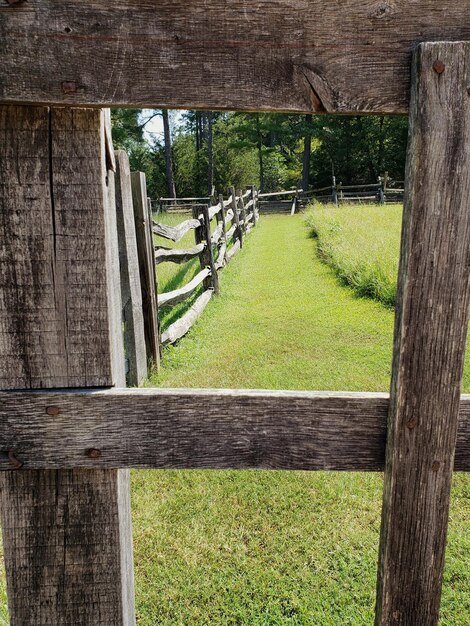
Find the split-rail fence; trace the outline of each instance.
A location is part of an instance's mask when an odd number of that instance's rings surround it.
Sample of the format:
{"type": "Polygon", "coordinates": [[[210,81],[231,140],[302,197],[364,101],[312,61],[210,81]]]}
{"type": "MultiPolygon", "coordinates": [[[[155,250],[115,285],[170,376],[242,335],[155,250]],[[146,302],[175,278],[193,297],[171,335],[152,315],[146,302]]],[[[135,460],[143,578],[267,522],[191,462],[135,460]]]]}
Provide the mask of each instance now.
{"type": "Polygon", "coordinates": [[[404,192],[403,181],[393,181],[386,172],[376,183],[352,185],[345,185],[341,182],[337,183],[334,177],[331,185],[306,191],[299,189],[294,189],[265,193],[259,193],[260,203],[260,209],[262,213],[282,213],[289,212],[293,214],[306,207],[310,202],[317,201],[323,203],[331,203],[337,206],[344,203],[375,203],[382,204],[402,202],[404,192]]]}
{"type": "Polygon", "coordinates": [[[469,310],[470,177],[461,174],[470,171],[470,53],[469,2],[348,2],[338,14],[338,2],[276,2],[160,0],[156,14],[154,3],[60,2],[60,10],[47,0],[7,1],[1,8],[0,123],[0,367],[1,517],[11,626],[134,626],[135,620],[129,467],[385,470],[376,595],[375,626],[438,626],[452,471],[470,471],[470,398],[460,395],[469,310]],[[125,388],[115,182],[117,168],[102,107],[117,106],[289,111],[338,114],[410,114],[403,227],[390,395],[374,394],[125,388]],[[290,24],[297,34],[293,45],[286,45],[284,24],[290,24]],[[257,34],[256,44],[233,34],[247,31],[257,34]]]}

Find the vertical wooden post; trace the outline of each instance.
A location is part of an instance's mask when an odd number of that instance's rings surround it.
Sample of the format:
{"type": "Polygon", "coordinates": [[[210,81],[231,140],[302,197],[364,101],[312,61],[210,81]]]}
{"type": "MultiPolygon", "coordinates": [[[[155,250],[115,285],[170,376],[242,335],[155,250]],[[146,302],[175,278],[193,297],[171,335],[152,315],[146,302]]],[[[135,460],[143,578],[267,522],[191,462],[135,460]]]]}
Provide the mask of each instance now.
{"type": "Polygon", "coordinates": [[[230,193],[232,198],[232,207],[234,215],[234,218],[237,229],[237,235],[240,242],[240,248],[244,247],[243,246],[243,232],[240,225],[238,205],[236,193],[233,185],[230,189],[230,193]]]}
{"type": "Polygon", "coordinates": [[[252,203],[253,211],[253,227],[256,227],[258,219],[257,215],[256,206],[256,189],[254,185],[250,186],[251,193],[251,197],[253,204],[252,203]]]}
{"type": "Polygon", "coordinates": [[[209,207],[205,205],[202,209],[197,206],[193,208],[193,219],[200,219],[202,215],[201,225],[195,229],[195,239],[197,244],[205,241],[205,247],[199,256],[200,262],[202,268],[209,267],[212,273],[202,282],[205,289],[213,288],[215,294],[219,294],[219,283],[217,271],[215,265],[211,242],[211,232],[209,214],[209,207]]]}
{"type": "MultiPolygon", "coordinates": [[[[0,383],[2,388],[38,388],[125,385],[122,339],[116,220],[113,198],[113,172],[107,168],[103,111],[88,109],[48,109],[44,107],[4,106],[0,110],[0,218],[2,233],[0,271],[1,328],[0,337],[0,383]]],[[[105,470],[70,470],[32,471],[25,468],[0,475],[0,499],[11,626],[88,625],[134,625],[133,573],[129,485],[129,471],[105,470]]],[[[60,418],[60,405],[44,409],[60,418]]]]}
{"type": "Polygon", "coordinates": [[[469,306],[469,267],[470,213],[468,206],[470,191],[470,101],[468,95],[470,80],[470,43],[423,43],[414,51],[405,203],[398,291],[380,550],[376,615],[376,626],[437,626],[438,620],[450,494],[469,306]],[[462,186],[461,172],[467,172],[462,186]]]}
{"type": "Polygon", "coordinates": [[[116,164],[116,204],[119,250],[119,254],[124,330],[124,345],[129,364],[129,368],[126,376],[127,382],[130,386],[139,386],[147,376],[147,363],[141,288],[139,270],[139,266],[129,165],[129,160],[125,151],[121,150],[115,152],[116,164]]]}
{"type": "Polygon", "coordinates": [[[219,260],[221,264],[221,267],[226,264],[227,239],[226,234],[226,223],[225,225],[226,217],[225,208],[224,204],[223,195],[220,193],[218,198],[220,206],[220,211],[218,214],[218,221],[222,226],[222,233],[223,243],[221,249],[224,257],[217,260],[217,265],[219,265],[219,260]]]}
{"type": "Polygon", "coordinates": [[[336,177],[333,175],[332,180],[332,201],[335,206],[338,206],[338,198],[336,181],[336,177]]]}
{"type": "Polygon", "coordinates": [[[145,174],[141,172],[131,172],[131,182],[139,263],[140,277],[142,292],[143,311],[147,357],[158,370],[160,363],[160,343],[158,315],[157,288],[155,277],[155,256],[151,221],[149,221],[145,174]]]}
{"type": "Polygon", "coordinates": [[[242,191],[243,190],[239,190],[239,199],[241,212],[243,223],[242,228],[244,236],[247,232],[247,228],[246,217],[247,217],[243,198],[242,191]]]}

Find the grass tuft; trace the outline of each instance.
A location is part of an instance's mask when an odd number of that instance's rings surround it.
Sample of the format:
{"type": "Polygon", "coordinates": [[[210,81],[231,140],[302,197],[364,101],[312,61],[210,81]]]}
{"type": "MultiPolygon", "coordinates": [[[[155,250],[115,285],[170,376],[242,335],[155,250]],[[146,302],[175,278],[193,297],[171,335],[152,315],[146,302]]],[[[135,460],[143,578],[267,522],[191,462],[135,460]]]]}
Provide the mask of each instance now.
{"type": "Polygon", "coordinates": [[[339,206],[312,204],[306,216],[306,222],[312,237],[317,240],[317,251],[322,260],[332,268],[342,283],[352,288],[358,296],[374,299],[391,308],[395,305],[402,212],[402,205],[343,205],[339,206]]]}

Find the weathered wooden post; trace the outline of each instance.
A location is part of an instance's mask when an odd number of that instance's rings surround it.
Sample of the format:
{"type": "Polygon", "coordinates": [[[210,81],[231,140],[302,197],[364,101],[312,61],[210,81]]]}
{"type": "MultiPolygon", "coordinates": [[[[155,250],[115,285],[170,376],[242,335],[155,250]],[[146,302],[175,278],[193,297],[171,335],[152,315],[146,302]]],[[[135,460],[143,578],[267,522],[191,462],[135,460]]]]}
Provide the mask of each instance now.
{"type": "Polygon", "coordinates": [[[232,206],[236,228],[237,236],[240,243],[240,248],[244,247],[243,246],[243,231],[240,224],[238,204],[235,188],[233,186],[230,188],[230,192],[232,199],[232,206]]]}
{"type": "Polygon", "coordinates": [[[376,626],[436,626],[438,621],[450,496],[469,308],[469,267],[470,213],[468,206],[470,191],[470,101],[468,95],[470,80],[470,43],[421,43],[414,53],[406,184],[388,431],[377,597],[376,626]]]}
{"type": "Polygon", "coordinates": [[[149,218],[145,174],[141,172],[131,172],[131,178],[132,194],[139,261],[139,267],[142,295],[145,335],[148,362],[153,364],[158,370],[160,363],[160,339],[158,315],[157,287],[155,269],[155,253],[153,241],[152,222],[149,218]]]}
{"type": "Polygon", "coordinates": [[[256,187],[253,185],[250,186],[253,211],[253,227],[256,227],[258,219],[256,208],[256,201],[257,203],[256,196],[256,187]]]}
{"type": "Polygon", "coordinates": [[[220,207],[220,211],[217,215],[217,219],[218,223],[222,225],[222,238],[223,242],[219,252],[219,257],[216,263],[216,268],[218,269],[226,264],[227,241],[226,220],[226,215],[223,194],[219,194],[218,198],[220,207]]]}
{"type": "Polygon", "coordinates": [[[241,211],[242,221],[243,222],[242,226],[243,234],[246,235],[247,233],[247,215],[244,202],[242,190],[240,189],[238,193],[239,193],[240,211],[241,211]]]}
{"type": "Polygon", "coordinates": [[[116,162],[116,205],[119,251],[119,258],[124,330],[124,345],[129,364],[129,368],[126,376],[127,382],[130,386],[139,386],[147,376],[147,363],[141,286],[139,271],[139,264],[135,225],[129,164],[129,160],[125,151],[119,150],[115,152],[116,162]]]}
{"type": "MultiPolygon", "coordinates": [[[[117,232],[114,202],[114,174],[109,168],[111,146],[106,140],[103,110],[17,106],[0,106],[0,222],[3,235],[0,290],[2,327],[0,346],[0,385],[2,389],[25,388],[125,386],[117,232]]],[[[133,568],[128,470],[32,470],[3,472],[0,477],[0,497],[10,620],[11,626],[83,624],[83,625],[134,625],[133,568]]],[[[44,405],[44,414],[61,420],[65,410],[60,404],[44,405]]],[[[101,450],[86,450],[91,465],[101,450]]]]}
{"type": "Polygon", "coordinates": [[[336,181],[336,177],[333,175],[332,180],[332,201],[335,206],[338,206],[338,198],[336,181]]]}
{"type": "Polygon", "coordinates": [[[202,209],[197,206],[192,208],[193,218],[200,220],[200,225],[195,230],[195,240],[197,245],[205,241],[205,246],[199,256],[200,260],[201,268],[209,267],[211,274],[204,279],[203,283],[204,289],[208,289],[212,288],[215,294],[219,294],[219,283],[217,271],[215,266],[211,241],[211,232],[210,223],[209,208],[206,204],[202,209]]]}

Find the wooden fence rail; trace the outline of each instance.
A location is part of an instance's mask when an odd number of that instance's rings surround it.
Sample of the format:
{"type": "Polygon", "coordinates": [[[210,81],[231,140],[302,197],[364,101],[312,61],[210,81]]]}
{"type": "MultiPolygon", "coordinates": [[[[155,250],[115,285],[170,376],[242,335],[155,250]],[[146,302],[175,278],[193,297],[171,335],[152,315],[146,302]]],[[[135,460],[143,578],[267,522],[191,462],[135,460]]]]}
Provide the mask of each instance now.
{"type": "Polygon", "coordinates": [[[265,213],[280,213],[289,212],[293,214],[314,200],[323,203],[332,203],[337,206],[342,203],[363,202],[384,204],[392,202],[403,202],[404,192],[403,181],[393,181],[386,172],[376,183],[352,185],[343,185],[341,181],[337,184],[334,176],[331,185],[305,191],[301,189],[293,189],[259,194],[260,202],[260,212],[265,213]]]}
{"type": "Polygon", "coordinates": [[[180,241],[184,235],[193,229],[195,234],[195,245],[185,249],[172,249],[159,245],[155,245],[155,265],[167,262],[182,264],[199,257],[201,268],[200,272],[187,283],[175,290],[158,294],[158,308],[171,307],[187,300],[202,286],[203,291],[188,310],[162,333],[160,341],[163,347],[178,340],[186,334],[202,313],[213,295],[219,292],[218,272],[230,261],[243,245],[243,239],[257,223],[258,215],[258,195],[255,187],[252,186],[243,193],[231,189],[229,198],[225,200],[221,195],[217,203],[200,205],[199,198],[188,198],[184,200],[197,200],[191,205],[192,219],[188,219],[173,227],[153,221],[153,233],[158,236],[176,242],[180,241]],[[215,218],[216,227],[211,226],[215,218]]]}

